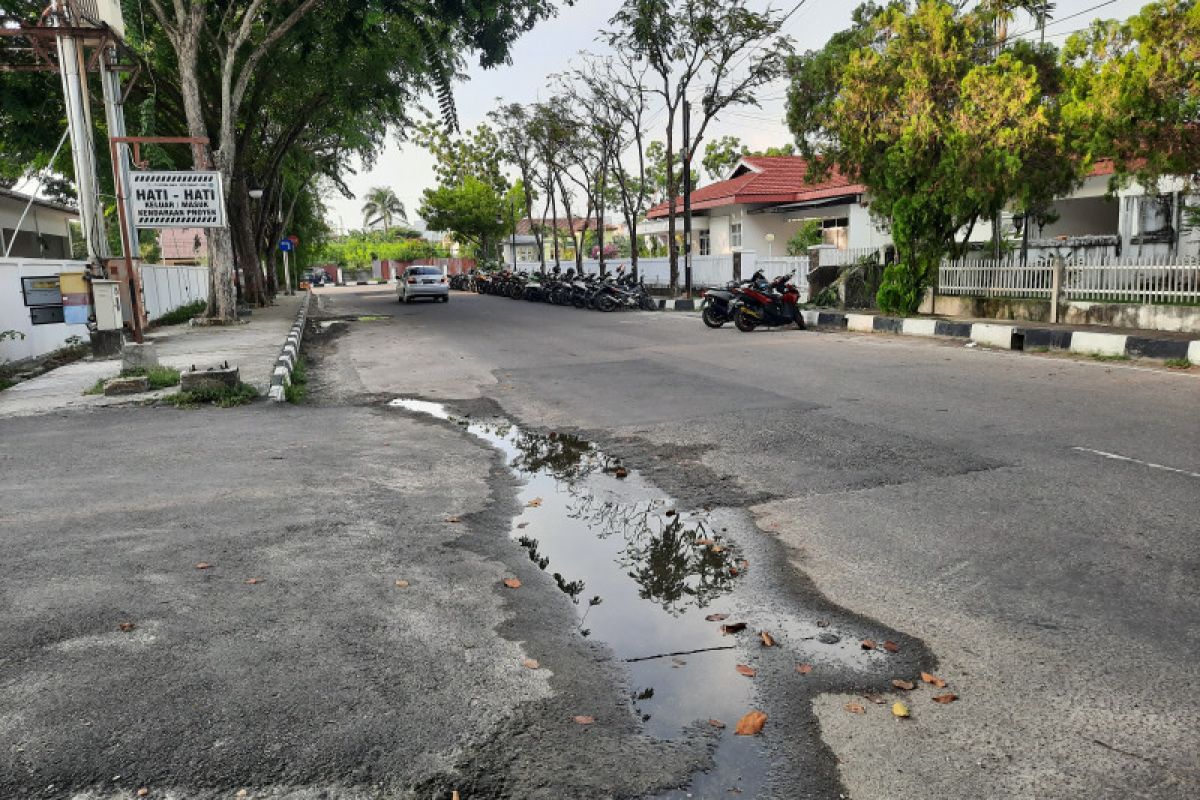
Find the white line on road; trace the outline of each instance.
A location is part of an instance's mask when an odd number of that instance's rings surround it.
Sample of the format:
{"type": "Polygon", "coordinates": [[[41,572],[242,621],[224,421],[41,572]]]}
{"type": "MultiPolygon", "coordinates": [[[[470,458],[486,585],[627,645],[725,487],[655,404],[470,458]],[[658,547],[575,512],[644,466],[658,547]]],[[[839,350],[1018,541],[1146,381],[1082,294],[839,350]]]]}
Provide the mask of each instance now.
{"type": "Polygon", "coordinates": [[[1082,447],[1074,447],[1073,450],[1099,456],[1107,459],[1133,463],[1155,469],[1183,475],[1188,477],[1200,479],[1200,473],[1140,460],[1138,459],[1114,453],[1082,447]]]}

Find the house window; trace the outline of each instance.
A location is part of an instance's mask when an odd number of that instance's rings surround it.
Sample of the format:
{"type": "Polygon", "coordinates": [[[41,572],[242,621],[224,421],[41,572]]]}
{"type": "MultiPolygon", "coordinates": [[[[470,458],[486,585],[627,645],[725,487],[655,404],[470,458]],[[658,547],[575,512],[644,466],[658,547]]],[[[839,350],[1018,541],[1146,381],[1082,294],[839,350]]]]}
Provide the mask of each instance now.
{"type": "Polygon", "coordinates": [[[841,249],[848,249],[848,232],[849,222],[848,218],[828,218],[822,220],[822,228],[823,244],[832,246],[841,249]]]}
{"type": "Polygon", "coordinates": [[[737,222],[730,225],[730,244],[732,248],[741,248],[743,243],[742,232],[742,223],[737,222]]]}
{"type": "Polygon", "coordinates": [[[703,256],[707,256],[711,254],[711,245],[710,232],[707,230],[701,230],[699,233],[699,255],[703,256]]]}

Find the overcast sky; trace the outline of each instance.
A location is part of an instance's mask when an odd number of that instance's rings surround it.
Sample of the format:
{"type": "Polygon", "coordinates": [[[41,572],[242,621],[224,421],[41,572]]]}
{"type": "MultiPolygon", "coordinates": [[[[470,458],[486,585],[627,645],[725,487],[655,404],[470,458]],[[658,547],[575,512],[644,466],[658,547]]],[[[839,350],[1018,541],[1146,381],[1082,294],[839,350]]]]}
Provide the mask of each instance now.
{"type": "MultiPolygon", "coordinates": [[[[481,123],[500,97],[509,102],[527,103],[547,98],[547,76],[567,70],[580,51],[606,51],[597,39],[622,0],[578,0],[573,7],[561,7],[557,17],[540,25],[513,45],[511,64],[493,70],[470,68],[468,80],[457,87],[456,96],[461,126],[465,130],[481,123]]],[[[360,197],[372,186],[390,186],[395,190],[414,219],[422,191],[434,183],[432,157],[417,145],[391,141],[372,169],[347,177],[347,185],[360,197]]],[[[785,84],[781,82],[761,92],[761,108],[741,108],[728,111],[710,125],[708,139],[734,135],[755,150],[792,141],[783,121],[785,84]]],[[[797,50],[819,49],[832,33],[847,27],[858,0],[807,0],[790,19],[784,31],[793,38],[797,50]]],[[[1047,30],[1047,38],[1061,45],[1068,33],[1086,27],[1093,17],[1124,18],[1136,13],[1146,0],[1058,0],[1056,10],[1047,30]]],[[[326,198],[333,226],[361,228],[361,200],[334,194],[326,198]]],[[[795,0],[775,0],[775,7],[790,11],[795,0]]],[[[1015,24],[1013,34],[1027,30],[1033,26],[1024,21],[1015,24]]]]}

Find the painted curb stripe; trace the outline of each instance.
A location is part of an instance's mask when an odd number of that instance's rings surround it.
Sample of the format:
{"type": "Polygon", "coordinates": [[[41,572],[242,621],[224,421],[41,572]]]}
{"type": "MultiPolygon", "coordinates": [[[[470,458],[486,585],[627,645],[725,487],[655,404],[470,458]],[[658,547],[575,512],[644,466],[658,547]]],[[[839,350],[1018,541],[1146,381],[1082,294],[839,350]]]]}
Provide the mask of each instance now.
{"type": "Polygon", "coordinates": [[[875,332],[874,315],[857,314],[846,314],[847,329],[856,332],[875,332]]]}
{"type": "Polygon", "coordinates": [[[899,332],[905,335],[931,337],[937,335],[937,320],[929,319],[920,319],[906,318],[901,321],[901,328],[899,332]]]}
{"type": "Polygon", "coordinates": [[[1126,344],[1129,337],[1125,335],[1077,331],[1072,336],[1069,349],[1073,352],[1087,354],[1122,356],[1126,355],[1126,344]]]}
{"type": "Polygon", "coordinates": [[[1198,340],[1190,343],[1188,350],[1188,359],[1193,364],[1200,364],[1200,340],[1198,340]]]}
{"type": "Polygon", "coordinates": [[[1011,350],[1013,345],[1015,330],[1013,326],[979,323],[972,324],[971,336],[972,340],[987,346],[1011,350]]]}
{"type": "Polygon", "coordinates": [[[1188,358],[1189,346],[1196,343],[1180,340],[1164,340],[1130,336],[1126,339],[1125,350],[1127,355],[1165,359],[1179,359],[1188,358]]]}
{"type": "Polygon", "coordinates": [[[935,334],[933,335],[960,338],[970,338],[972,324],[967,322],[956,322],[945,320],[935,320],[935,334]]]}
{"type": "Polygon", "coordinates": [[[872,324],[874,331],[898,334],[904,333],[903,326],[904,320],[897,318],[875,316],[872,324]]]}
{"type": "Polygon", "coordinates": [[[1017,328],[1017,334],[1023,336],[1023,349],[1028,350],[1038,348],[1069,350],[1073,332],[1069,330],[1030,328],[1023,328],[1017,328]]]}
{"type": "Polygon", "coordinates": [[[299,352],[308,311],[312,296],[311,288],[306,294],[296,319],[283,346],[274,372],[272,376],[269,397],[271,401],[278,402],[285,401],[284,387],[291,384],[291,374],[299,352]]]}

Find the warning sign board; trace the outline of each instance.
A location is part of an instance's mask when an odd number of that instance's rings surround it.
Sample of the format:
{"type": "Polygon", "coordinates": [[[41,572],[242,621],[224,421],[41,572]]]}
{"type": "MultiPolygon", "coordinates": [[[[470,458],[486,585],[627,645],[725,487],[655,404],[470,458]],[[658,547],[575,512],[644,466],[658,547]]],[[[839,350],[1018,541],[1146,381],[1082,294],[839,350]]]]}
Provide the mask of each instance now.
{"type": "Polygon", "coordinates": [[[131,176],[133,223],[136,228],[217,228],[226,226],[221,174],[214,171],[173,171],[169,172],[133,172],[131,176]]]}

